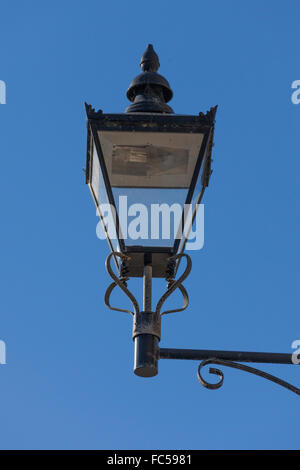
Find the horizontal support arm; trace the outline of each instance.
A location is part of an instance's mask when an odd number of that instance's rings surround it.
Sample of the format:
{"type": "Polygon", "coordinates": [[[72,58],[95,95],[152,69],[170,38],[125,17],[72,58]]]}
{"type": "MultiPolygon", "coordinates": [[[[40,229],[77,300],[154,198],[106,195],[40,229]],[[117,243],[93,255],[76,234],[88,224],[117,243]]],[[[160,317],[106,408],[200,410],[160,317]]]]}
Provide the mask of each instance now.
{"type": "Polygon", "coordinates": [[[160,353],[160,359],[168,359],[191,360],[204,360],[214,358],[231,361],[244,362],[259,363],[294,364],[292,361],[292,354],[284,353],[273,353],[257,352],[235,351],[209,350],[187,349],[182,349],[160,348],[159,355],[160,353]]]}
{"type": "Polygon", "coordinates": [[[219,381],[215,383],[208,382],[201,374],[201,369],[207,365],[215,364],[241,370],[261,377],[279,385],[300,396],[300,389],[289,383],[273,375],[255,368],[242,364],[243,362],[260,363],[285,364],[291,364],[295,365],[292,354],[282,353],[249,352],[243,351],[198,350],[188,349],[179,349],[161,348],[159,352],[160,359],[200,360],[202,361],[198,368],[198,379],[203,386],[211,390],[220,388],[224,380],[224,375],[221,370],[213,367],[209,367],[209,372],[219,377],[219,381]]]}

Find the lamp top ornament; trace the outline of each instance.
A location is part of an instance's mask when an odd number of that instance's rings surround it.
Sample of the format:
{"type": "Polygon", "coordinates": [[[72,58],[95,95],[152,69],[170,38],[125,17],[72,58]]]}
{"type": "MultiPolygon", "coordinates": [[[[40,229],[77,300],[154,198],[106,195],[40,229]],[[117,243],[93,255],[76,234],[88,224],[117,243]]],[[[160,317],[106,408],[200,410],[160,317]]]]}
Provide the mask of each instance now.
{"type": "Polygon", "coordinates": [[[171,100],[173,93],[167,80],[161,75],[157,73],[157,71],[160,65],[158,57],[153,48],[152,44],[148,44],[147,48],[142,57],[140,63],[142,73],[133,79],[127,91],[127,97],[132,103],[126,110],[127,113],[150,113],[171,114],[175,112],[166,103],[171,100]]]}

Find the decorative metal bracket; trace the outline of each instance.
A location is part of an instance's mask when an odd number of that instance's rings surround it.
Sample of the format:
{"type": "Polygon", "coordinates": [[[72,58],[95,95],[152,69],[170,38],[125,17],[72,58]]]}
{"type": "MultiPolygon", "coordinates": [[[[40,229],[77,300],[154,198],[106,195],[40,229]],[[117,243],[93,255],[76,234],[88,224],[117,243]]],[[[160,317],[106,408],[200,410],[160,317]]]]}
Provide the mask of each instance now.
{"type": "Polygon", "coordinates": [[[127,282],[128,278],[125,271],[123,273],[121,269],[121,274],[119,278],[117,276],[113,271],[111,264],[111,258],[114,256],[126,261],[129,257],[121,253],[117,252],[111,252],[107,258],[105,263],[107,271],[114,282],[110,284],[106,291],[105,296],[105,304],[109,309],[122,312],[129,313],[132,315],[139,313],[139,306],[137,300],[127,287],[127,282]],[[110,297],[112,292],[116,286],[119,286],[121,289],[127,296],[130,300],[134,308],[134,312],[128,310],[110,306],[110,297]]]}
{"type": "Polygon", "coordinates": [[[183,311],[188,307],[189,303],[189,297],[187,292],[182,283],[188,276],[190,274],[192,266],[192,262],[190,256],[186,254],[178,254],[170,258],[169,262],[173,265],[168,272],[167,283],[168,281],[168,286],[167,290],[159,300],[156,307],[156,313],[162,315],[183,311]],[[164,303],[167,299],[178,287],[182,295],[184,303],[183,307],[162,312],[161,313],[161,309],[164,303]],[[178,259],[178,261],[185,256],[187,263],[186,268],[181,276],[176,280],[173,277],[174,268],[178,259]]]}
{"type": "Polygon", "coordinates": [[[210,364],[215,364],[236,369],[245,371],[261,377],[273,382],[299,395],[300,395],[300,389],[289,383],[275,376],[263,371],[234,361],[263,363],[286,364],[295,365],[292,360],[292,354],[276,353],[245,352],[237,351],[220,351],[200,350],[176,349],[160,348],[160,359],[171,359],[202,360],[198,368],[198,378],[201,384],[206,388],[213,390],[220,388],[223,384],[224,378],[224,374],[220,369],[209,367],[209,373],[218,376],[220,380],[216,383],[211,383],[204,379],[201,373],[203,367],[210,364]]]}
{"type": "Polygon", "coordinates": [[[202,370],[206,365],[215,364],[240,370],[253,374],[278,384],[300,396],[300,389],[289,383],[275,376],[256,368],[242,364],[240,362],[284,364],[293,364],[292,354],[233,351],[199,350],[159,348],[157,343],[160,339],[160,327],[162,315],[185,310],[189,302],[188,293],[182,284],[191,271],[192,263],[190,257],[186,254],[180,254],[170,257],[166,277],[168,283],[167,290],[158,301],[154,312],[147,311],[140,311],[137,300],[127,287],[128,273],[126,262],[130,259],[127,255],[117,252],[113,252],[107,257],[106,268],[113,281],[107,289],[105,296],[105,303],[109,309],[129,313],[134,316],[133,329],[133,338],[136,342],[135,363],[135,374],[146,377],[157,375],[157,359],[171,359],[198,360],[202,361],[198,368],[198,378],[201,384],[208,389],[213,390],[218,389],[223,385],[224,375],[219,368],[209,367],[209,373],[219,377],[219,381],[215,383],[209,382],[202,377],[202,370]],[[133,306],[133,311],[111,306],[110,301],[111,294],[116,286],[120,287],[130,300],[133,306]],[[161,312],[162,306],[167,299],[176,289],[180,289],[183,299],[183,307],[161,312]],[[111,257],[116,257],[122,260],[119,278],[114,272],[111,266],[111,257]],[[178,279],[174,279],[177,264],[184,257],[186,261],[186,266],[184,271],[178,279]]]}
{"type": "MultiPolygon", "coordinates": [[[[156,315],[160,315],[160,316],[171,313],[183,311],[188,307],[189,301],[188,294],[182,283],[188,276],[191,270],[192,266],[191,258],[186,254],[180,254],[170,257],[169,264],[171,266],[167,274],[167,278],[168,286],[167,290],[159,300],[155,310],[156,315]],[[178,287],[183,297],[183,306],[180,308],[168,310],[161,312],[161,309],[164,303],[167,299],[178,287]],[[187,264],[185,269],[181,276],[176,281],[174,278],[174,268],[177,261],[183,257],[186,258],[187,264]]],[[[130,257],[119,252],[114,252],[109,254],[106,260],[106,268],[108,273],[113,280],[107,289],[105,295],[105,304],[109,309],[128,313],[134,315],[140,312],[139,306],[137,300],[127,287],[127,283],[128,279],[126,271],[126,267],[122,269],[119,278],[114,272],[111,266],[111,260],[113,256],[117,257],[126,262],[130,257]],[[134,309],[134,313],[132,311],[111,306],[110,299],[112,292],[116,286],[120,287],[130,300],[134,309]]]]}
{"type": "Polygon", "coordinates": [[[222,371],[218,369],[214,368],[209,368],[209,373],[217,375],[221,379],[216,383],[209,383],[202,377],[201,373],[201,369],[205,366],[209,364],[216,364],[241,370],[248,372],[266,379],[278,384],[285,388],[286,388],[299,395],[300,395],[300,389],[285,381],[275,376],[255,368],[242,364],[225,360],[214,358],[213,358],[202,361],[198,368],[198,378],[201,384],[205,387],[209,389],[216,389],[220,388],[223,384],[224,379],[224,375],[222,371]]]}

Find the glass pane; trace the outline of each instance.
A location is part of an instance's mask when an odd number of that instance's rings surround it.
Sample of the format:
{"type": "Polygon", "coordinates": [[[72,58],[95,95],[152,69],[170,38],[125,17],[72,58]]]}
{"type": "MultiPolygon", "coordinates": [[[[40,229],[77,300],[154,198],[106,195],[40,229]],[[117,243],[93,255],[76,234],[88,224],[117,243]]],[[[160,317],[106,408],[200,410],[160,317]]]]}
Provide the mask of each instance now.
{"type": "Polygon", "coordinates": [[[112,187],[151,188],[189,188],[203,138],[203,134],[193,134],[157,132],[127,132],[99,131],[99,136],[110,181],[112,187]]]}
{"type": "Polygon", "coordinates": [[[184,251],[184,249],[193,250],[197,250],[203,248],[204,238],[204,207],[200,208],[199,204],[204,204],[202,199],[203,195],[202,191],[203,191],[202,177],[206,166],[206,159],[208,155],[206,150],[201,166],[195,187],[190,207],[190,211],[186,213],[183,231],[183,236],[181,240],[179,245],[178,252],[180,253],[184,251]]]}
{"type": "Polygon", "coordinates": [[[183,209],[195,169],[203,139],[203,134],[188,133],[113,131],[98,131],[100,141],[119,217],[121,231],[120,236],[127,246],[172,247],[176,237],[181,239],[182,231],[181,226],[183,209]]]}
{"type": "Polygon", "coordinates": [[[113,193],[119,216],[122,235],[127,246],[173,247],[178,228],[181,224],[182,213],[188,190],[189,189],[135,188],[117,188],[113,188],[113,193]]]}
{"type": "Polygon", "coordinates": [[[102,225],[98,224],[96,228],[97,236],[101,239],[107,238],[110,241],[114,251],[120,251],[119,243],[115,228],[115,209],[109,204],[109,200],[104,181],[103,175],[100,164],[95,144],[93,144],[91,161],[90,164],[90,179],[89,186],[93,196],[96,206],[97,213],[100,218],[102,225]]]}

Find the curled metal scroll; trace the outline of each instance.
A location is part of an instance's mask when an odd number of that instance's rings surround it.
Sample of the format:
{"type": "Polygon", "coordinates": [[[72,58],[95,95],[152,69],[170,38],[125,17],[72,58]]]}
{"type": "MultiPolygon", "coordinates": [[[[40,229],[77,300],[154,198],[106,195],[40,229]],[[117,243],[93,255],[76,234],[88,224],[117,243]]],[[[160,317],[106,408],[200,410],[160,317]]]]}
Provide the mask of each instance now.
{"type": "Polygon", "coordinates": [[[216,364],[237,369],[254,374],[261,377],[271,381],[299,395],[300,395],[300,389],[285,381],[277,377],[265,372],[255,368],[242,364],[225,360],[215,358],[211,358],[201,362],[198,368],[198,378],[201,384],[205,387],[209,389],[217,389],[221,387],[223,383],[224,379],[224,375],[222,371],[216,368],[209,368],[209,373],[213,374],[218,376],[220,380],[216,383],[209,383],[202,377],[201,372],[202,368],[209,364],[216,364]]]}
{"type": "Polygon", "coordinates": [[[185,270],[181,276],[177,280],[171,279],[169,281],[168,289],[159,300],[156,307],[156,313],[162,315],[182,311],[186,309],[189,303],[189,299],[188,294],[182,283],[189,275],[192,267],[192,264],[190,256],[186,254],[178,254],[169,258],[173,262],[185,256],[187,263],[185,270]],[[165,311],[161,313],[161,309],[163,305],[166,300],[178,287],[183,297],[184,302],[183,307],[175,309],[165,311]]]}
{"type": "Polygon", "coordinates": [[[112,252],[114,253],[110,253],[106,260],[106,267],[107,271],[113,280],[114,282],[110,284],[106,291],[104,300],[106,306],[112,310],[124,312],[129,313],[133,315],[139,312],[139,308],[137,300],[127,287],[126,282],[127,278],[118,278],[114,272],[111,266],[111,260],[112,256],[120,257],[118,258],[128,261],[129,257],[121,253],[117,252],[112,252]],[[116,286],[120,287],[130,300],[134,308],[134,312],[124,309],[110,306],[110,297],[112,292],[116,286]]]}

